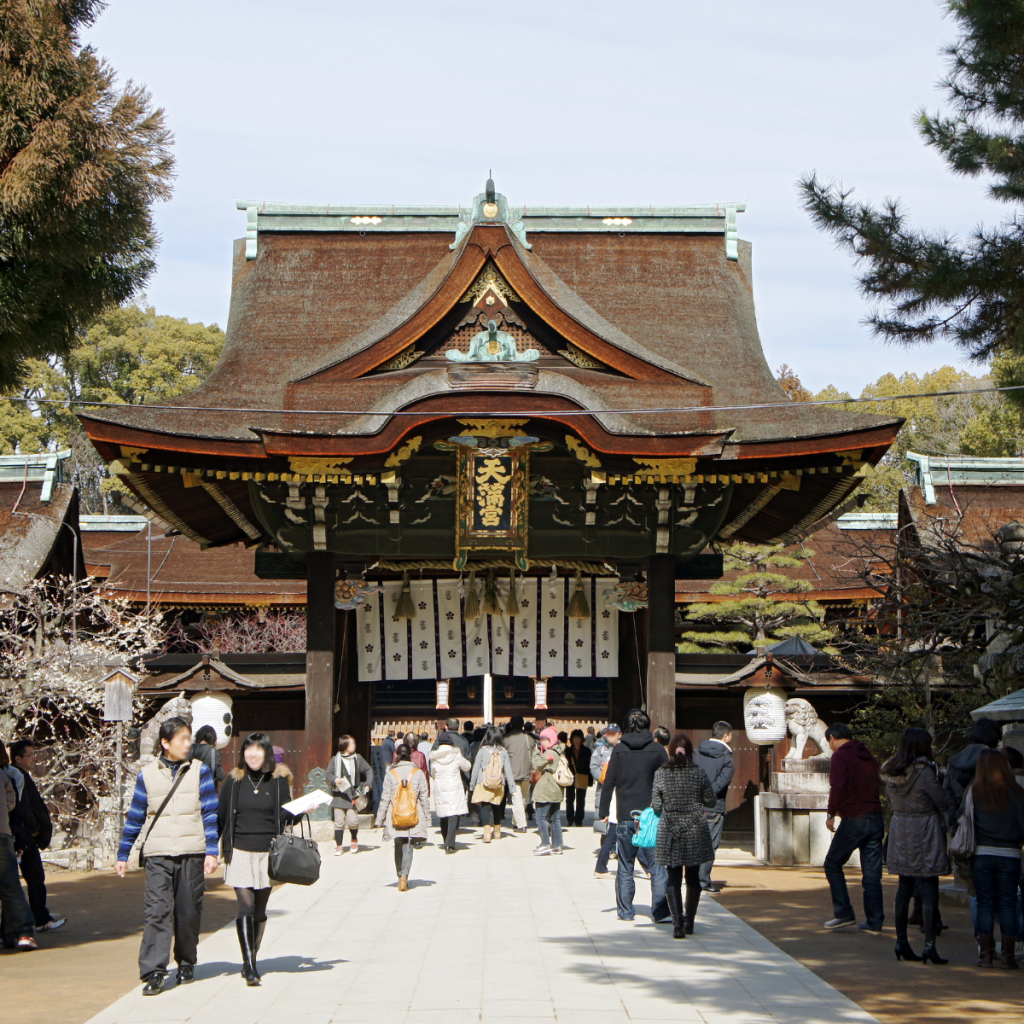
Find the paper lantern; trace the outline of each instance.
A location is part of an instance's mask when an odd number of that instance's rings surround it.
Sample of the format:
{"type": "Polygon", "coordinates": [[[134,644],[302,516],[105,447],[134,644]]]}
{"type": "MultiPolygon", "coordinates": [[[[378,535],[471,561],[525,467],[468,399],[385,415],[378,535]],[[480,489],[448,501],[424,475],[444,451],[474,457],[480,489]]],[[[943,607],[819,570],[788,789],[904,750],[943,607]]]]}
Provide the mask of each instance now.
{"type": "Polygon", "coordinates": [[[437,710],[449,710],[449,700],[450,680],[436,680],[436,702],[435,706],[437,710]]]}
{"type": "Polygon", "coordinates": [[[786,693],[780,688],[756,688],[748,690],[743,696],[743,712],[746,735],[751,742],[757,745],[769,745],[781,743],[786,738],[787,728],[785,711],[786,693]]]}
{"type": "Polygon", "coordinates": [[[537,710],[546,710],[548,707],[547,703],[548,689],[548,677],[534,677],[534,708],[537,710]]]}
{"type": "Polygon", "coordinates": [[[220,749],[226,747],[233,733],[232,700],[228,694],[220,691],[207,691],[190,699],[193,711],[192,731],[194,736],[203,726],[209,725],[215,730],[217,737],[216,747],[220,749]]]}

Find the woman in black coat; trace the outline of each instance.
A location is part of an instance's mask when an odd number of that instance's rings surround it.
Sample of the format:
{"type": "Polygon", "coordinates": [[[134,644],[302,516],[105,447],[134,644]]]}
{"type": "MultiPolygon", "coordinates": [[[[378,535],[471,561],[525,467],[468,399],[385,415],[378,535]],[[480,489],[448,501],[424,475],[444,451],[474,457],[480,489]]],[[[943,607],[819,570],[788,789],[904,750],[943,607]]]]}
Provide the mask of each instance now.
{"type": "Polygon", "coordinates": [[[582,827],[584,818],[586,793],[592,781],[590,774],[590,763],[591,751],[584,744],[584,735],[582,730],[576,729],[571,733],[565,753],[569,766],[575,777],[574,784],[565,790],[567,826],[582,827]]]}
{"type": "Polygon", "coordinates": [[[660,817],[654,861],[668,869],[667,901],[672,915],[675,938],[680,939],[693,932],[695,916],[701,893],[699,870],[701,863],[712,860],[714,855],[710,833],[704,810],[715,806],[716,799],[706,773],[692,761],[692,741],[684,733],[677,733],[669,743],[669,761],[655,772],[651,806],[660,817]],[[681,893],[684,871],[686,888],[685,913],[681,893]]]}
{"type": "Polygon", "coordinates": [[[224,882],[235,889],[238,906],[236,925],[243,962],[241,973],[249,986],[261,985],[256,960],[267,921],[266,907],[272,890],[268,871],[271,842],[285,826],[298,820],[281,806],[291,800],[292,773],[284,764],[276,764],[271,740],[265,733],[252,733],[242,744],[238,766],[230,772],[219,794],[218,822],[225,865],[224,882]]]}

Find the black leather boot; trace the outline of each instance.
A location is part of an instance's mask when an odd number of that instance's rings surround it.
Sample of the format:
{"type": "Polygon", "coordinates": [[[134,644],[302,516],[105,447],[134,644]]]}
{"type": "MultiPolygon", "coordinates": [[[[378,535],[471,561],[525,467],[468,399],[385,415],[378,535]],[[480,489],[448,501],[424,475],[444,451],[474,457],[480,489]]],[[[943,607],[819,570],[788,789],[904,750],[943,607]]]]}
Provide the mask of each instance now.
{"type": "Polygon", "coordinates": [[[940,965],[948,963],[947,959],[941,958],[937,952],[935,943],[937,932],[936,924],[938,916],[938,906],[925,901],[923,912],[923,919],[926,943],[922,955],[923,961],[940,965]]]}
{"type": "Polygon", "coordinates": [[[255,920],[255,932],[254,953],[258,955],[266,927],[267,919],[263,918],[262,920],[255,920]]]}
{"type": "Polygon", "coordinates": [[[686,935],[694,934],[695,918],[701,895],[701,889],[699,885],[689,886],[686,887],[684,922],[686,935]]]}
{"type": "Polygon", "coordinates": [[[675,886],[669,885],[666,890],[666,898],[671,914],[673,925],[673,936],[676,940],[685,938],[685,925],[683,913],[681,890],[675,886]]]}
{"type": "Polygon", "coordinates": [[[256,968],[255,941],[255,931],[254,920],[252,916],[247,916],[236,920],[236,925],[242,957],[242,964],[241,973],[248,986],[258,986],[262,983],[256,968]]]}
{"type": "Polygon", "coordinates": [[[901,896],[898,891],[894,903],[895,928],[897,940],[894,952],[898,961],[920,961],[920,957],[913,951],[908,939],[908,932],[909,900],[901,896]]]}

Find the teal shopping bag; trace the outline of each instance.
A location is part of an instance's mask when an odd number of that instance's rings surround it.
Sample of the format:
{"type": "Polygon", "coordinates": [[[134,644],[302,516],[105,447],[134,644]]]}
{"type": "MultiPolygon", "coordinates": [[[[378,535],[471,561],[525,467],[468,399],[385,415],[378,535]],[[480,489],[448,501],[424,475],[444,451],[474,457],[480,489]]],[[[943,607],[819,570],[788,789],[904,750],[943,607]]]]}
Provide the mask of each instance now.
{"type": "Polygon", "coordinates": [[[633,835],[632,840],[634,846],[646,848],[652,848],[656,846],[660,817],[652,808],[648,807],[639,815],[637,832],[633,835]]]}

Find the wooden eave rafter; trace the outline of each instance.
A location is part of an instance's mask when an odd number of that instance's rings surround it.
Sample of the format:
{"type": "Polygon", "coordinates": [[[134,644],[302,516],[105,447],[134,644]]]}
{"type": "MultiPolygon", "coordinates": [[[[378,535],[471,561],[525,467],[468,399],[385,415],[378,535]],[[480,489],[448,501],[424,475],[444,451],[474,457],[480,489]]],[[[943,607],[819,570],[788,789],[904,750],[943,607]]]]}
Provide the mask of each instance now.
{"type": "Polygon", "coordinates": [[[551,328],[582,351],[610,367],[636,380],[665,382],[685,379],[706,388],[706,382],[685,377],[658,367],[626,352],[597,335],[560,308],[537,281],[520,259],[507,228],[502,225],[477,225],[467,238],[460,255],[443,282],[417,312],[390,333],[359,353],[330,366],[322,368],[293,381],[331,382],[355,379],[377,369],[419,340],[447,316],[471,287],[489,260],[495,264],[522,300],[551,328]]]}

